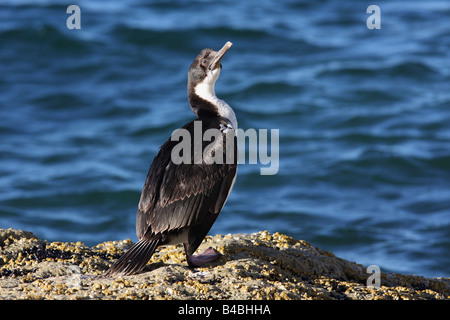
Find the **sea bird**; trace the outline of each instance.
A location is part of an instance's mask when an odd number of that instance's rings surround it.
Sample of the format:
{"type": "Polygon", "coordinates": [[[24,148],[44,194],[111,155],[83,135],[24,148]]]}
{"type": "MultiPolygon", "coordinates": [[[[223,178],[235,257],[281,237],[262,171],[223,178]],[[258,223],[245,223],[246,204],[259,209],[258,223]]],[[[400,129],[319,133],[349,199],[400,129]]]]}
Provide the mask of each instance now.
{"type": "Polygon", "coordinates": [[[233,109],[225,102],[217,98],[215,92],[215,85],[222,68],[221,60],[233,43],[228,42],[218,51],[203,49],[190,66],[188,73],[188,98],[190,106],[197,118],[182,127],[194,137],[194,128],[201,124],[202,136],[208,129],[214,129],[218,133],[213,141],[198,141],[198,137],[191,139],[191,158],[195,157],[194,151],[196,143],[201,146],[202,156],[199,161],[184,162],[174,161],[174,148],[179,142],[169,138],[160,148],[149,169],[139,202],[136,220],[136,230],[138,241],[112,265],[105,275],[110,276],[135,274],[141,271],[150,259],[158,246],[183,243],[187,262],[190,267],[197,267],[215,260],[222,255],[216,250],[210,247],[200,254],[193,255],[216,220],[230,193],[235,181],[237,170],[237,146],[235,133],[237,128],[237,121],[233,109]],[[226,158],[227,148],[232,150],[232,159],[226,158]],[[218,154],[223,161],[208,161],[207,157],[218,159],[218,154]]]}

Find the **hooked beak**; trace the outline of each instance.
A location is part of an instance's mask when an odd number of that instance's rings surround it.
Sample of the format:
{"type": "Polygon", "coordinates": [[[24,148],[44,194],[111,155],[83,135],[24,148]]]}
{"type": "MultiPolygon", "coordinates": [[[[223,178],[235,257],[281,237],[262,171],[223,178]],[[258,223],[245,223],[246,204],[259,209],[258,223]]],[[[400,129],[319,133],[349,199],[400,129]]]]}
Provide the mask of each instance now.
{"type": "Polygon", "coordinates": [[[207,68],[210,70],[214,70],[219,67],[221,63],[221,59],[222,59],[224,55],[227,51],[232,45],[232,44],[229,40],[217,53],[210,63],[209,67],[207,68]]]}

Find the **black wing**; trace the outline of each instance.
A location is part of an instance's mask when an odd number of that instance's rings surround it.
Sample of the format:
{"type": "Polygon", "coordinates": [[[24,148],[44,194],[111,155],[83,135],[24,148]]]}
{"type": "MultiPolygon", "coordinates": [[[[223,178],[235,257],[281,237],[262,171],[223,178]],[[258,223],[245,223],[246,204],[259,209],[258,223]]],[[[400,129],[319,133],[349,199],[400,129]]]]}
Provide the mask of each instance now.
{"type": "MultiPolygon", "coordinates": [[[[223,134],[220,138],[223,142],[223,148],[219,151],[223,152],[223,163],[203,164],[174,164],[171,157],[172,149],[180,142],[168,140],[161,148],[150,167],[142,192],[138,208],[136,230],[139,239],[150,239],[163,237],[169,232],[176,232],[186,227],[201,228],[206,235],[226,201],[235,178],[237,167],[237,143],[233,130],[228,130],[227,135],[223,134]],[[227,164],[225,154],[228,140],[228,148],[231,140],[233,144],[233,163],[227,164]],[[232,140],[229,139],[232,133],[232,140]]],[[[225,120],[215,119],[212,127],[220,129],[220,123],[225,120]]],[[[192,133],[194,121],[182,127],[192,133]]],[[[202,133],[212,125],[210,121],[207,126],[202,125],[202,133]]],[[[206,148],[211,142],[207,141],[202,143],[202,149],[206,148]]],[[[193,149],[191,154],[193,158],[193,149]]]]}

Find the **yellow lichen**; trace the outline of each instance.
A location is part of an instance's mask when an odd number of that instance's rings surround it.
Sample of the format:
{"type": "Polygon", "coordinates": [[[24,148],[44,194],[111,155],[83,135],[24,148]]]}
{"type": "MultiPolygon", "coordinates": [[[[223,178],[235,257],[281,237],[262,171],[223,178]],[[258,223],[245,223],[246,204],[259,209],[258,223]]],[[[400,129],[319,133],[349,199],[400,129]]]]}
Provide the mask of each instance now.
{"type": "Polygon", "coordinates": [[[282,234],[263,231],[249,235],[244,234],[206,237],[197,253],[211,246],[225,255],[215,262],[193,270],[187,267],[183,245],[159,247],[142,274],[113,278],[84,278],[96,274],[101,274],[132,244],[131,240],[105,242],[90,248],[80,242],[69,243],[55,242],[51,243],[43,242],[31,235],[10,230],[0,229],[0,234],[3,245],[0,255],[0,271],[6,278],[0,277],[0,288],[3,281],[17,281],[15,288],[8,283],[8,296],[17,298],[64,299],[224,299],[236,298],[245,299],[448,299],[450,294],[448,280],[426,279],[422,277],[382,274],[382,287],[378,289],[368,288],[362,283],[368,278],[363,267],[354,263],[337,258],[331,253],[315,247],[305,241],[297,240],[282,234]],[[72,264],[80,268],[82,279],[63,271],[72,264]],[[34,246],[42,251],[20,250],[19,242],[28,249],[34,246]],[[44,278],[36,279],[35,270],[44,278]],[[52,266],[56,269],[45,269],[52,266]]]}

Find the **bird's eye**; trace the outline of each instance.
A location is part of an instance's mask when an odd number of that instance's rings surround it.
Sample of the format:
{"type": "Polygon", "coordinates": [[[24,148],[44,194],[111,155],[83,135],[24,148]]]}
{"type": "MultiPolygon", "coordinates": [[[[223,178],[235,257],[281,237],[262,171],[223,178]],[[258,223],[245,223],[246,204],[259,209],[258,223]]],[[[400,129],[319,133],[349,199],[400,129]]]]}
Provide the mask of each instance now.
{"type": "Polygon", "coordinates": [[[202,62],[203,65],[206,65],[207,63],[207,59],[203,59],[202,62]]]}

